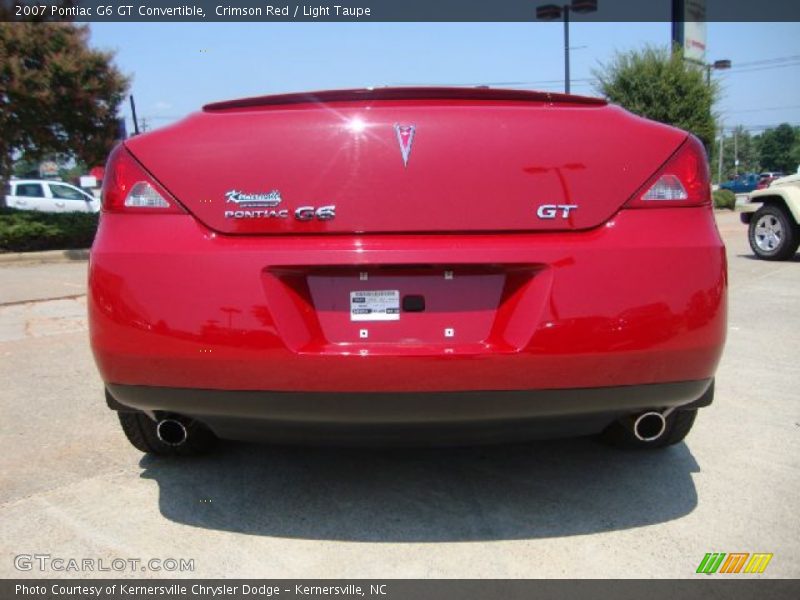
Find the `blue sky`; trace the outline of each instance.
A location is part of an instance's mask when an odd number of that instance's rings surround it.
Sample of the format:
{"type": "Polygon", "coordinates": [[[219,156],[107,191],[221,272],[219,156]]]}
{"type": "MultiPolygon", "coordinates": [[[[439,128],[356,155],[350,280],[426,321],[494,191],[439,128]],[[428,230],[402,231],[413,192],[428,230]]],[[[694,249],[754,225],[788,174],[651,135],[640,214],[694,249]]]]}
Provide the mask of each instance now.
{"type": "MultiPolygon", "coordinates": [[[[485,84],[518,82],[517,87],[560,91],[563,86],[563,35],[561,23],[521,23],[92,23],[92,45],[117,52],[117,64],[133,77],[132,90],[136,98],[138,112],[153,128],[169,123],[211,101],[279,92],[392,84],[485,84]]],[[[717,108],[726,126],[737,124],[755,127],[788,122],[800,126],[800,23],[708,23],[708,60],[731,59],[735,67],[730,71],[713,73],[723,85],[723,96],[717,108]],[[790,66],[749,66],[753,61],[798,56],[790,66]]],[[[612,57],[613,53],[650,44],[669,44],[670,23],[572,23],[571,30],[573,93],[594,94],[589,80],[593,68],[612,57]]]]}

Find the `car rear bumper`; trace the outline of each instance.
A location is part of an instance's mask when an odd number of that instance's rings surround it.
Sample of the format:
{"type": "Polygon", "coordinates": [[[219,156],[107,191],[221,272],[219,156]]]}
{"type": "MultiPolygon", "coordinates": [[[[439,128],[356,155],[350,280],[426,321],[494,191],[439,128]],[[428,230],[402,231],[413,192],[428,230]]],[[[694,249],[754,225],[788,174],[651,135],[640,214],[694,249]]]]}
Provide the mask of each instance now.
{"type": "Polygon", "coordinates": [[[164,216],[103,214],[91,256],[88,300],[91,344],[102,377],[107,384],[161,388],[319,393],[356,392],[446,392],[581,389],[706,380],[713,377],[725,340],[727,287],[724,250],[710,208],[622,210],[605,225],[585,232],[485,235],[352,235],[222,236],[207,229],[189,215],[164,216]],[[452,310],[430,310],[423,315],[405,315],[396,323],[351,323],[333,296],[348,298],[341,279],[333,283],[336,268],[345,270],[354,290],[376,280],[391,282],[397,268],[402,277],[423,265],[430,269],[429,293],[452,299],[452,310]],[[452,288],[469,277],[480,285],[452,288]],[[441,334],[449,325],[456,331],[450,339],[441,334]],[[359,339],[359,330],[369,328],[369,338],[359,339]],[[457,273],[451,282],[444,279],[448,270],[457,273]]]}
{"type": "Polygon", "coordinates": [[[221,438],[247,440],[381,443],[425,441],[431,443],[525,439],[598,433],[619,417],[649,410],[697,407],[710,403],[709,390],[711,379],[674,383],[577,389],[414,393],[382,392],[341,393],[208,390],[108,384],[108,406],[119,411],[139,410],[154,414],[180,414],[203,422],[221,438]]]}

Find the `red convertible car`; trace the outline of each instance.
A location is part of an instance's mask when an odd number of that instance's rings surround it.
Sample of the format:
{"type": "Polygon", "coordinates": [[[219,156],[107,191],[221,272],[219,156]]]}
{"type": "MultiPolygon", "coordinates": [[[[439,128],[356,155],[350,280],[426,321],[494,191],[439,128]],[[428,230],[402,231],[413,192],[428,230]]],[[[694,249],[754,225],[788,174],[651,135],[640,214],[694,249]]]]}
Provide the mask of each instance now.
{"type": "Polygon", "coordinates": [[[726,328],[726,259],[712,212],[707,159],[700,141],[685,132],[635,116],[600,99],[547,93],[489,89],[385,88],[257,97],[213,104],[175,124],[125,141],[114,150],[107,163],[100,227],[91,253],[89,307],[91,344],[112,407],[134,447],[156,454],[188,454],[206,449],[217,439],[393,444],[485,442],[568,435],[595,435],[623,447],[656,448],[680,442],[691,428],[698,408],[712,403],[714,374],[723,348],[726,328]]]}

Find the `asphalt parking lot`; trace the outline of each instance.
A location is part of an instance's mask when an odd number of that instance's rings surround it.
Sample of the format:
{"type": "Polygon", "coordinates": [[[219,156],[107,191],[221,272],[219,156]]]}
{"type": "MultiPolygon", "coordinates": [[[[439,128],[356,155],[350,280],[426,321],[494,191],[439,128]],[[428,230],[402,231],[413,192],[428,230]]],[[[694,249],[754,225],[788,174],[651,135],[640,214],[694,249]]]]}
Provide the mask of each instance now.
{"type": "Polygon", "coordinates": [[[660,453],[624,453],[581,439],[479,448],[420,450],[324,449],[225,444],[212,456],[189,460],[145,458],[125,441],[114,414],[106,409],[88,345],[84,293],[85,264],[0,264],[0,577],[54,577],[81,574],[16,570],[13,557],[22,554],[47,554],[61,558],[194,559],[194,572],[87,572],[84,576],[302,577],[306,578],[369,577],[519,578],[550,577],[691,577],[706,552],[769,552],[775,555],[762,577],[800,577],[800,399],[800,258],[779,264],[754,260],[736,214],[718,213],[718,222],[728,248],[730,295],[728,344],[717,377],[716,403],[701,412],[687,442],[660,453]]]}

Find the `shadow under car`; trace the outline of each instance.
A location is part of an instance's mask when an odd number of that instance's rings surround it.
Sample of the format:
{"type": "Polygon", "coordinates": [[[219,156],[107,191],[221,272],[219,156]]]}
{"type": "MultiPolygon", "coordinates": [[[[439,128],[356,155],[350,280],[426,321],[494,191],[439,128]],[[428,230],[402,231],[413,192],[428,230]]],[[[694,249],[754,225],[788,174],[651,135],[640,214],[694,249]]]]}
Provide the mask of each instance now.
{"type": "Polygon", "coordinates": [[[161,514],[170,520],[193,526],[262,536],[368,542],[441,542],[548,538],[626,529],[670,521],[692,512],[698,500],[691,474],[700,470],[685,443],[657,452],[626,452],[606,448],[587,438],[508,445],[416,449],[331,448],[263,445],[223,442],[214,454],[188,459],[142,458],[142,477],[158,482],[161,514]]]}

